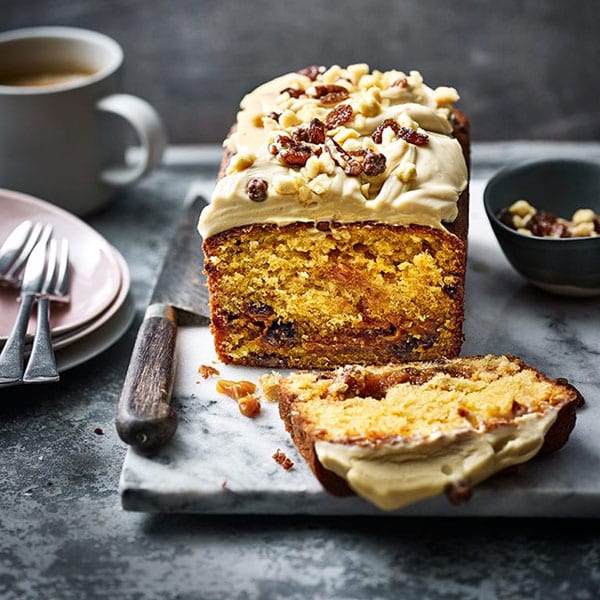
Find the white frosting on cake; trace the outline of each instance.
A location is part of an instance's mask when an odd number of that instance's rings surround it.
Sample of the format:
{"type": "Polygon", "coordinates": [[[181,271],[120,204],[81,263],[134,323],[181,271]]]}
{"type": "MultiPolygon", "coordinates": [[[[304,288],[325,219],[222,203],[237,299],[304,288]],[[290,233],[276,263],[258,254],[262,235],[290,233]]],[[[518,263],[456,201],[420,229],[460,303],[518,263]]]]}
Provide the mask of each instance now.
{"type": "Polygon", "coordinates": [[[382,222],[393,224],[415,224],[443,228],[443,222],[452,222],[457,217],[457,199],[467,184],[467,168],[461,147],[452,134],[453,129],[449,117],[458,95],[453,88],[440,87],[434,90],[424,84],[419,73],[414,71],[407,75],[399,71],[370,72],[367,65],[351,65],[345,69],[335,66],[320,74],[314,81],[306,75],[290,73],[262,85],[243,98],[235,129],[223,145],[232,155],[226,175],[217,182],[210,205],[201,214],[199,230],[204,238],[237,226],[255,223],[287,224],[299,221],[382,222]],[[328,150],[333,144],[308,144],[313,153],[305,164],[293,166],[286,163],[276,147],[281,136],[291,137],[315,118],[326,124],[328,115],[341,104],[350,106],[353,114],[347,122],[326,130],[325,137],[334,139],[345,152],[368,152],[385,157],[385,170],[374,175],[350,175],[345,171],[343,163],[328,150]],[[344,87],[341,101],[330,103],[322,96],[323,86],[344,87]],[[264,197],[251,199],[247,191],[248,182],[260,179],[266,187],[264,197]],[[373,141],[373,133],[386,120],[393,121],[396,126],[382,128],[380,142],[373,141]],[[394,128],[403,128],[400,135],[394,128]]]}

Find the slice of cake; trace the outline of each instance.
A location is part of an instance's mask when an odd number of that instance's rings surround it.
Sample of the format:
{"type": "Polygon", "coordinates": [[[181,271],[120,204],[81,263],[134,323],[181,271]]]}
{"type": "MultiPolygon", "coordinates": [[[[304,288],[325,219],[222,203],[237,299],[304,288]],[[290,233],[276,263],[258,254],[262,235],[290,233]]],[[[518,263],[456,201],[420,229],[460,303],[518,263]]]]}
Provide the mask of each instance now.
{"type": "Polygon", "coordinates": [[[298,449],[316,476],[327,490],[336,495],[358,494],[384,510],[394,510],[422,499],[446,492],[453,501],[466,500],[472,487],[497,472],[529,460],[538,453],[557,450],[565,444],[575,423],[575,408],[584,402],[576,389],[564,380],[550,379],[513,356],[487,356],[374,367],[351,366],[328,372],[301,372],[280,378],[277,387],[280,414],[298,449]]]}
{"type": "Polygon", "coordinates": [[[425,86],[419,72],[370,71],[368,66],[360,64],[342,68],[337,65],[326,70],[316,67],[285,75],[261,86],[243,98],[236,124],[225,143],[225,157],[210,205],[201,213],[200,224],[211,303],[212,328],[219,359],[228,363],[275,367],[326,368],[349,363],[368,364],[458,356],[462,341],[463,300],[468,212],[468,121],[453,105],[458,96],[454,88],[425,86]]]}

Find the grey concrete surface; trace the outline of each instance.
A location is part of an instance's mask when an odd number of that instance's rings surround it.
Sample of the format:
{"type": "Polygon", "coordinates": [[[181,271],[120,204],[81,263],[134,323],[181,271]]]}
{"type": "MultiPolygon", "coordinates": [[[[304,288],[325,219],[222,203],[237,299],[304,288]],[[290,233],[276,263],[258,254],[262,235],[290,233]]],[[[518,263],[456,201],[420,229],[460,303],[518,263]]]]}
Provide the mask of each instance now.
{"type": "MultiPolygon", "coordinates": [[[[117,486],[125,449],[113,428],[115,409],[137,328],[189,182],[200,180],[210,185],[216,172],[216,162],[188,161],[187,165],[170,164],[118,198],[109,209],[88,221],[121,250],[130,265],[137,308],[137,322],[118,343],[95,359],[63,374],[61,384],[0,390],[0,596],[3,600],[74,599],[204,599],[208,600],[317,599],[528,599],[571,598],[585,600],[597,598],[600,587],[600,521],[571,519],[471,519],[308,517],[149,515],[125,512],[120,507],[117,486]]],[[[473,154],[475,174],[492,173],[507,156],[515,160],[551,154],[600,156],[600,147],[529,145],[476,145],[473,154]]]]}
{"type": "Polygon", "coordinates": [[[309,64],[367,62],[378,68],[419,69],[431,85],[456,85],[462,96],[461,105],[473,121],[473,140],[556,139],[595,140],[600,136],[600,113],[597,100],[600,95],[600,31],[597,0],[404,0],[304,0],[293,2],[262,0],[4,0],[0,1],[0,29],[51,24],[78,26],[99,30],[118,39],[126,53],[125,89],[149,99],[163,115],[174,143],[220,142],[231,124],[241,96],[262,81],[309,64]]]}

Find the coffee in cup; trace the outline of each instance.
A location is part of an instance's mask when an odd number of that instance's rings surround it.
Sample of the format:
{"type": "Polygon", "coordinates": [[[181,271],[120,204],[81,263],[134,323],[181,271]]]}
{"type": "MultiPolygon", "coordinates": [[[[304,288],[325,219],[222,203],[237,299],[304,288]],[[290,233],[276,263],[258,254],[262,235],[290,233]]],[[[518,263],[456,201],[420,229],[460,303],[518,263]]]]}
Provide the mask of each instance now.
{"type": "Polygon", "coordinates": [[[130,94],[121,93],[122,50],[117,42],[100,33],[70,27],[37,27],[0,33],[0,186],[34,195],[63,207],[80,216],[91,214],[106,205],[118,187],[132,183],[159,165],[166,143],[166,136],[160,117],[148,102],[130,94]],[[125,163],[125,134],[122,119],[131,125],[143,150],[140,162],[133,165],[125,163]]]}
{"type": "Polygon", "coordinates": [[[46,87],[69,83],[79,82],[94,74],[94,71],[88,69],[82,65],[50,65],[43,68],[32,68],[27,71],[11,72],[0,72],[0,86],[29,87],[46,87]]]}

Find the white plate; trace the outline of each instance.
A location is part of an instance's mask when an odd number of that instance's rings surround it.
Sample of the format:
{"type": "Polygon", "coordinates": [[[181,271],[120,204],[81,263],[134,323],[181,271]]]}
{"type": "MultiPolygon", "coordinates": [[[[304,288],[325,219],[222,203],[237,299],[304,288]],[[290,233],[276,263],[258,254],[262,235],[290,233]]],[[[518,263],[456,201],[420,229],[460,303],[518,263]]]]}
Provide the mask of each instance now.
{"type": "MultiPolygon", "coordinates": [[[[78,328],[102,314],[115,300],[121,287],[121,270],[111,246],[100,234],[78,218],[63,209],[28,195],[0,189],[0,243],[4,241],[15,226],[26,219],[52,224],[54,228],[53,235],[57,238],[67,238],[70,245],[70,263],[71,269],[70,304],[54,304],[51,316],[51,326],[53,335],[59,335],[70,330],[78,328]]],[[[18,292],[15,288],[0,287],[0,340],[6,340],[14,321],[18,307],[16,300],[18,292]]],[[[35,320],[33,316],[30,322],[29,333],[35,331],[35,320]]]]}

